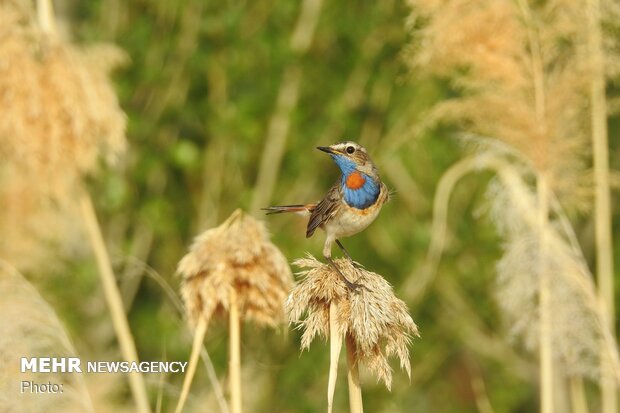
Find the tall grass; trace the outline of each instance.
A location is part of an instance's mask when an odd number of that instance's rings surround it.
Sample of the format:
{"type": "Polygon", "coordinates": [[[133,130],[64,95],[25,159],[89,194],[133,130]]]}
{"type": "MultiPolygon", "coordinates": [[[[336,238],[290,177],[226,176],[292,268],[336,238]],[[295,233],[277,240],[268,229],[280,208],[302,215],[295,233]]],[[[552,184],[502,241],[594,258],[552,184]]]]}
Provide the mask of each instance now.
{"type": "MultiPolygon", "coordinates": [[[[590,85],[591,123],[595,190],[594,219],[595,223],[596,269],[599,291],[605,310],[609,316],[608,325],[613,333],[615,330],[615,314],[613,260],[611,209],[609,175],[609,161],[607,119],[607,105],[605,93],[606,83],[605,53],[603,45],[603,40],[601,11],[602,7],[600,0],[586,0],[586,7],[588,38],[588,56],[590,64],[590,85]]],[[[615,413],[618,408],[617,393],[613,378],[603,374],[601,379],[602,401],[602,413],[615,413]]],[[[601,362],[606,363],[606,359],[601,362]]]]}
{"type": "MultiPolygon", "coordinates": [[[[0,7],[2,38],[0,54],[5,61],[0,86],[6,109],[0,118],[0,143],[3,159],[2,178],[9,180],[12,186],[25,192],[37,203],[26,210],[26,219],[12,224],[17,227],[25,223],[39,225],[47,229],[48,222],[31,221],[40,216],[51,219],[55,216],[43,213],[50,208],[67,222],[76,218],[71,213],[81,211],[84,224],[96,256],[106,298],[123,357],[130,361],[138,360],[136,349],[95,212],[83,182],[86,176],[97,171],[99,158],[115,159],[125,148],[125,116],[119,107],[115,92],[108,79],[108,73],[122,58],[122,54],[110,45],[84,51],[64,41],[56,32],[52,4],[48,0],[37,1],[37,20],[33,19],[34,11],[17,2],[4,2],[0,7]],[[9,172],[17,173],[17,177],[5,175],[9,172]]],[[[129,375],[130,386],[139,412],[150,412],[144,381],[140,373],[132,371],[129,375]]],[[[28,238],[37,233],[21,226],[23,231],[18,238],[28,238]]],[[[68,232],[53,234],[60,243],[68,232]]],[[[8,196],[19,195],[19,190],[2,193],[8,196]]],[[[40,248],[50,247],[37,239],[40,248]]],[[[20,203],[21,199],[9,199],[9,203],[20,203]]],[[[20,259],[17,255],[10,254],[7,259],[20,259]]]]}
{"type": "MultiPolygon", "coordinates": [[[[515,178],[498,186],[493,198],[501,199],[503,192],[519,191],[523,199],[510,195],[510,203],[504,203],[494,218],[500,228],[520,227],[520,242],[509,242],[499,269],[500,280],[513,280],[515,288],[502,295],[501,306],[512,297],[522,297],[523,288],[528,287],[532,307],[520,307],[519,314],[513,313],[511,317],[522,320],[526,313],[536,321],[523,325],[522,335],[536,331],[535,347],[539,353],[541,396],[541,413],[554,412],[555,362],[566,376],[582,374],[570,371],[568,358],[555,336],[563,327],[557,318],[567,314],[581,314],[589,340],[606,337],[605,355],[617,357],[613,336],[604,321],[610,317],[608,310],[600,311],[593,307],[592,286],[586,281],[590,274],[583,263],[578,245],[572,239],[564,210],[591,211],[589,174],[586,169],[590,114],[596,111],[588,99],[589,81],[591,74],[580,2],[567,1],[531,2],[526,0],[469,2],[460,0],[432,1],[411,1],[414,23],[421,26],[414,34],[412,64],[415,69],[449,80],[458,97],[438,103],[428,116],[434,121],[455,122],[465,131],[504,143],[502,161],[513,165],[515,178]],[[581,293],[583,299],[578,310],[568,305],[566,291],[558,290],[558,286],[581,293]],[[563,266],[558,266],[559,243],[576,255],[563,266]],[[529,254],[526,258],[517,253],[524,239],[529,239],[529,254]],[[559,239],[555,227],[560,220],[565,228],[563,242],[559,239]],[[532,199],[513,215],[517,204],[532,199]],[[532,191],[525,182],[532,182],[536,189],[532,191]],[[521,259],[509,259],[516,254],[521,259]],[[517,278],[528,282],[517,283],[517,278]],[[533,296],[532,285],[537,285],[533,296]]],[[[480,168],[485,154],[496,157],[493,147],[483,145],[478,148],[480,168]]],[[[575,336],[567,341],[578,354],[583,343],[575,336]]],[[[512,241],[516,232],[501,232],[512,241]]],[[[589,346],[585,346],[590,355],[599,354],[589,346]]],[[[611,363],[611,370],[617,369],[617,364],[611,363]]]]}

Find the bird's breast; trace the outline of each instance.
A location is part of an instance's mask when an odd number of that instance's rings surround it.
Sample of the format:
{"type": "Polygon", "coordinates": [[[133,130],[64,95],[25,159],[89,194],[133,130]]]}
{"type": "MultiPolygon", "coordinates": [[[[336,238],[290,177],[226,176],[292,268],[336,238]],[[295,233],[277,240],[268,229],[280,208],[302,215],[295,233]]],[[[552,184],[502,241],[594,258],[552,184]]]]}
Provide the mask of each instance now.
{"type": "Polygon", "coordinates": [[[347,206],[363,210],[375,204],[379,196],[381,189],[379,183],[370,177],[358,171],[355,171],[342,177],[342,190],[344,201],[346,202],[347,206]]]}
{"type": "Polygon", "coordinates": [[[350,174],[346,177],[345,184],[347,188],[347,189],[354,190],[358,190],[362,188],[366,182],[366,178],[359,172],[358,173],[357,171],[350,174]]]}
{"type": "Polygon", "coordinates": [[[362,209],[350,206],[344,199],[342,205],[338,210],[339,211],[336,216],[326,224],[325,229],[328,233],[334,234],[336,238],[352,236],[362,231],[370,225],[377,217],[384,203],[387,195],[387,191],[381,191],[374,203],[367,207],[362,209]]]}

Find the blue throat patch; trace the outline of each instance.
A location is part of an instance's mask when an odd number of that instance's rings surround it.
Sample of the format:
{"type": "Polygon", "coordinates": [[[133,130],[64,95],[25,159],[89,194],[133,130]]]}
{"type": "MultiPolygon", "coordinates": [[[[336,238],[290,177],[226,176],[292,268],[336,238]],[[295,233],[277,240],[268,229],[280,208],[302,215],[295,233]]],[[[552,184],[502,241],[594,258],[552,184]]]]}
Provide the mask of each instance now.
{"type": "Polygon", "coordinates": [[[356,172],[356,166],[354,162],[345,156],[339,155],[331,155],[335,162],[342,171],[341,183],[345,201],[350,206],[359,209],[363,209],[367,208],[375,203],[380,193],[380,188],[379,184],[366,174],[359,172],[365,180],[365,182],[359,189],[352,189],[347,187],[346,180],[351,173],[356,172]]]}

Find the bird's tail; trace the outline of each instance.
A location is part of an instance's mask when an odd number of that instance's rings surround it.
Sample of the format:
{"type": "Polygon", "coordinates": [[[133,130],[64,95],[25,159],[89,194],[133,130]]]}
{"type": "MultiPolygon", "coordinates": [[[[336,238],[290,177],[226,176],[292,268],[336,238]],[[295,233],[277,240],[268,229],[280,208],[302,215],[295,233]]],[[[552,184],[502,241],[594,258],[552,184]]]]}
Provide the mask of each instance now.
{"type": "Polygon", "coordinates": [[[313,211],[317,204],[300,204],[296,205],[271,206],[266,208],[261,209],[265,211],[267,215],[288,212],[293,212],[302,215],[308,215],[313,211]]]}

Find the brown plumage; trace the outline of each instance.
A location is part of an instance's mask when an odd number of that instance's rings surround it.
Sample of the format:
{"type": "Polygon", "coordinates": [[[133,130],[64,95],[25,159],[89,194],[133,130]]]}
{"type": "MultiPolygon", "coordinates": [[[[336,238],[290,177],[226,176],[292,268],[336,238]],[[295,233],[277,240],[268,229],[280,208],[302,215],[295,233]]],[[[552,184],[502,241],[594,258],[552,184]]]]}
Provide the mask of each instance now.
{"type": "Polygon", "coordinates": [[[316,204],[277,206],[268,207],[264,209],[269,213],[293,212],[310,215],[306,231],[306,237],[311,237],[319,227],[327,233],[323,249],[323,255],[333,268],[338,271],[349,287],[356,288],[357,286],[349,282],[339,269],[335,265],[331,257],[331,247],[335,241],[347,257],[351,258],[338,239],[358,234],[372,223],[378,215],[382,207],[389,199],[389,192],[386,185],[381,181],[377,169],[368,154],[365,148],[354,142],[346,141],[327,147],[318,147],[318,149],[330,154],[342,173],[340,177],[320,202],[316,204]]]}

